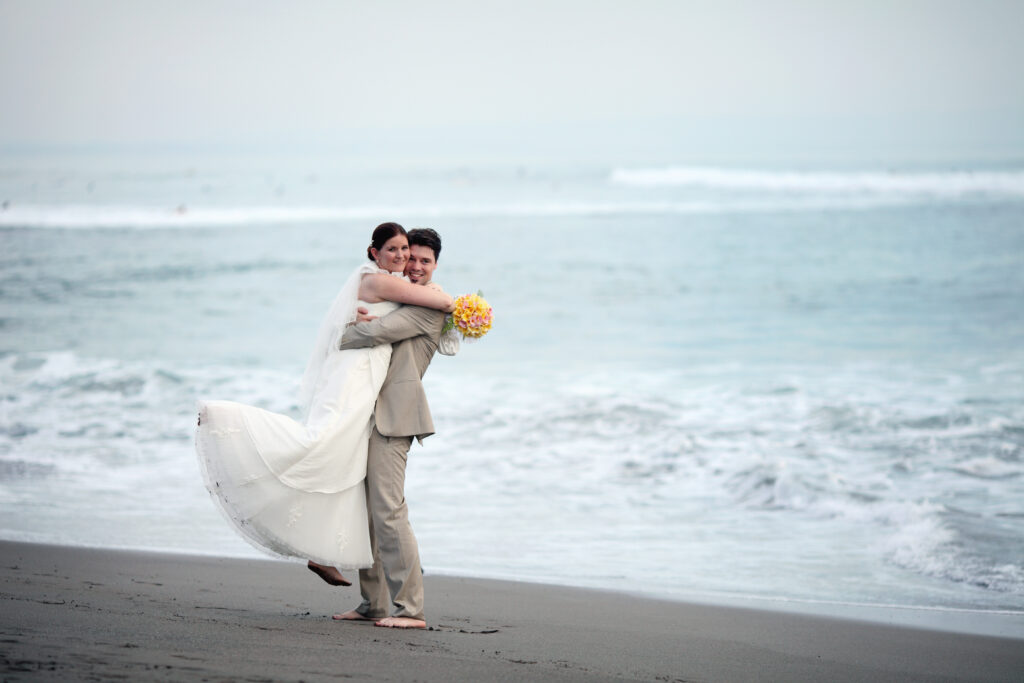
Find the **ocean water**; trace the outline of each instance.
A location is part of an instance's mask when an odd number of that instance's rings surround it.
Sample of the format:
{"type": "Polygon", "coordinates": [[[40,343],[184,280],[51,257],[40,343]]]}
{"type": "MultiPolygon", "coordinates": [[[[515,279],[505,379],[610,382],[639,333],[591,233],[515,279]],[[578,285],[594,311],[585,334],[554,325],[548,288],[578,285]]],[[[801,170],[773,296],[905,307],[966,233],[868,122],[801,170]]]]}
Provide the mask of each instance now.
{"type": "Polygon", "coordinates": [[[191,444],[196,398],[229,398],[284,412],[294,411],[297,382],[321,317],[348,272],[360,262],[372,227],[385,219],[437,228],[445,240],[436,279],[454,294],[482,289],[497,313],[492,334],[452,358],[436,357],[425,379],[438,432],[411,453],[406,491],[426,570],[636,591],[671,597],[825,605],[882,605],[937,612],[1003,615],[1008,633],[1024,634],[1024,166],[959,165],[644,165],[346,164],[320,159],[179,158],[10,155],[0,166],[0,537],[16,540],[256,556],[222,520],[203,488],[191,444]]]}

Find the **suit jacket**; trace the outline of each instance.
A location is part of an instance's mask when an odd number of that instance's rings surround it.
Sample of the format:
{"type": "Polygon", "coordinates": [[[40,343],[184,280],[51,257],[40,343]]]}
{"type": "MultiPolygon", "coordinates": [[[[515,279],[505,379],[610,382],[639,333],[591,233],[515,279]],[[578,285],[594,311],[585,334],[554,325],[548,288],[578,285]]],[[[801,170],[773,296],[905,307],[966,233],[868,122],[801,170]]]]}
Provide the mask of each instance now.
{"type": "Polygon", "coordinates": [[[389,368],[375,405],[374,415],[378,432],[388,437],[414,436],[421,439],[434,433],[434,426],[421,380],[438,346],[446,314],[437,310],[416,306],[406,305],[387,315],[371,321],[350,326],[345,331],[339,345],[339,349],[363,348],[392,342],[393,349],[389,368]]]}

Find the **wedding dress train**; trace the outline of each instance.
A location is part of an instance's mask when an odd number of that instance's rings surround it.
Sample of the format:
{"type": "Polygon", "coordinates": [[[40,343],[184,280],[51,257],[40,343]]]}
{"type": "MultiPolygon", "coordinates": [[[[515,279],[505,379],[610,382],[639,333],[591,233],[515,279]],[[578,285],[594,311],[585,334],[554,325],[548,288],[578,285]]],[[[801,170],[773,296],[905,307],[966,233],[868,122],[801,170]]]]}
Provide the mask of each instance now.
{"type": "MultiPolygon", "coordinates": [[[[344,569],[372,566],[364,485],[368,443],[376,398],[388,370],[392,348],[389,344],[363,349],[339,351],[336,345],[345,320],[335,320],[326,337],[323,360],[314,368],[308,416],[303,422],[259,408],[229,401],[200,401],[196,445],[207,489],[242,536],[261,549],[276,555],[296,557],[344,569]]],[[[366,305],[373,315],[382,316],[398,307],[393,302],[366,305]]],[[[357,270],[355,283],[364,272],[378,272],[368,264],[357,270]]],[[[347,311],[355,305],[354,296],[351,304],[338,309],[347,311]]]]}

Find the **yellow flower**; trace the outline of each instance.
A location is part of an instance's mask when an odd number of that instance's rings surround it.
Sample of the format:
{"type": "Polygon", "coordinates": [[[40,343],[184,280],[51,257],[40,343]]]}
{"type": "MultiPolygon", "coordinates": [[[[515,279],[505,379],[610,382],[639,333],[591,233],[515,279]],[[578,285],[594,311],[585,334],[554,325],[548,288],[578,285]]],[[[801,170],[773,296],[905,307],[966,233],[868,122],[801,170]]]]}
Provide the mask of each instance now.
{"type": "Polygon", "coordinates": [[[455,302],[455,309],[452,314],[451,323],[464,337],[479,338],[485,335],[491,328],[493,321],[493,310],[483,297],[477,294],[467,294],[457,298],[455,302]]]}

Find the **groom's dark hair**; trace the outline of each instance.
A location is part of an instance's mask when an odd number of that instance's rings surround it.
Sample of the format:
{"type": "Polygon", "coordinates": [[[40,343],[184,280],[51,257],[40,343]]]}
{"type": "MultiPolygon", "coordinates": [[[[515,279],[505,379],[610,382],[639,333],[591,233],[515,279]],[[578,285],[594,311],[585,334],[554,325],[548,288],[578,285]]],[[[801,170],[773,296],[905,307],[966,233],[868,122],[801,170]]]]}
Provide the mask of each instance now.
{"type": "Polygon", "coordinates": [[[442,246],[440,235],[435,230],[428,228],[416,228],[408,232],[408,238],[410,246],[417,245],[430,248],[434,251],[435,262],[438,261],[442,246]]]}

